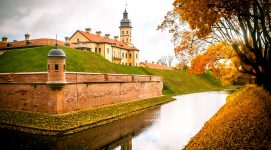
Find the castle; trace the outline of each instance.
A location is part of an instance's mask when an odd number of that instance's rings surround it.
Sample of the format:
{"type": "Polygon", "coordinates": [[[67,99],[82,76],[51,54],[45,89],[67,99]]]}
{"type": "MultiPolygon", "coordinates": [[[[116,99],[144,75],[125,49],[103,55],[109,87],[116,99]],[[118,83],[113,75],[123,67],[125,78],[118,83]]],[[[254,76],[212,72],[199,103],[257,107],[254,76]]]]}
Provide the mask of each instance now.
{"type": "MultiPolygon", "coordinates": [[[[90,28],[87,28],[83,31],[78,30],[70,37],[65,37],[65,42],[61,41],[57,41],[58,45],[94,52],[99,54],[111,62],[118,64],[134,66],[139,66],[139,51],[132,43],[132,27],[131,22],[128,17],[128,13],[125,8],[122,19],[120,22],[120,40],[118,36],[114,36],[114,39],[110,38],[110,34],[101,35],[101,31],[97,31],[96,34],[92,33],[90,28]]],[[[53,45],[55,44],[55,40],[46,38],[34,39],[31,40],[29,34],[25,34],[25,41],[18,41],[8,42],[8,37],[2,37],[2,42],[0,42],[0,50],[5,50],[19,48],[53,45]]]]}
{"type": "Polygon", "coordinates": [[[140,65],[139,64],[139,51],[132,43],[132,29],[131,22],[128,18],[128,13],[125,8],[124,14],[123,12],[123,17],[120,23],[120,41],[118,36],[114,36],[114,40],[110,38],[110,34],[105,34],[105,36],[101,36],[101,31],[96,31],[96,34],[91,33],[91,29],[87,28],[83,31],[78,30],[69,38],[70,37],[65,37],[66,43],[74,45],[75,48],[89,51],[97,53],[101,55],[108,60],[114,63],[125,65],[136,66],[140,65]]]}

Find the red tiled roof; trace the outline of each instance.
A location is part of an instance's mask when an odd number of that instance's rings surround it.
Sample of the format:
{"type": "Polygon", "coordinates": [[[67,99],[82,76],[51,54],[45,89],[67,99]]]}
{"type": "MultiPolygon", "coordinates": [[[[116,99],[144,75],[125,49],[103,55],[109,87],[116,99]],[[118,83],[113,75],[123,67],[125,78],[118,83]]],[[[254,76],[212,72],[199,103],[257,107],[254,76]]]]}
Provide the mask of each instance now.
{"type": "MultiPolygon", "coordinates": [[[[54,46],[56,44],[56,40],[54,39],[45,38],[41,38],[39,39],[34,39],[30,40],[29,39],[30,43],[29,45],[26,45],[26,41],[19,41],[4,43],[6,42],[0,42],[0,49],[6,49],[19,48],[35,46],[54,46]],[[9,43],[12,45],[8,47],[7,44],[9,43]]],[[[65,46],[65,43],[63,41],[59,41],[59,39],[57,42],[59,46],[65,46]]]]}
{"type": "Polygon", "coordinates": [[[114,47],[122,48],[124,49],[131,50],[135,50],[139,51],[136,47],[132,46],[132,47],[123,42],[117,40],[102,36],[95,34],[90,33],[78,30],[78,32],[79,32],[86,37],[89,41],[97,43],[108,43],[110,44],[114,47]]]}
{"type": "Polygon", "coordinates": [[[162,69],[166,70],[170,70],[171,68],[166,65],[157,64],[151,63],[141,62],[140,65],[142,65],[148,68],[162,69]]]}

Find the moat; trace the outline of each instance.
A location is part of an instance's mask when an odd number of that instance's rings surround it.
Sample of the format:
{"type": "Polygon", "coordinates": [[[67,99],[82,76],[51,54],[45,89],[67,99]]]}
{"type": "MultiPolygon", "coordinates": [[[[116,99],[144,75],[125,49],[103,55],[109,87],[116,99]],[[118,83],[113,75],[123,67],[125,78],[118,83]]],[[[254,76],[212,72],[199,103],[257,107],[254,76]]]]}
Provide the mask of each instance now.
{"type": "Polygon", "coordinates": [[[196,93],[178,96],[174,97],[178,100],[153,108],[151,108],[139,114],[101,126],[83,131],[78,133],[62,137],[56,137],[41,136],[23,133],[15,132],[3,129],[0,129],[2,147],[6,147],[8,149],[117,149],[144,149],[148,150],[153,149],[158,150],[167,149],[171,150],[183,148],[192,137],[203,127],[204,123],[212,117],[226,102],[227,92],[221,91],[217,92],[208,92],[196,93]]]}

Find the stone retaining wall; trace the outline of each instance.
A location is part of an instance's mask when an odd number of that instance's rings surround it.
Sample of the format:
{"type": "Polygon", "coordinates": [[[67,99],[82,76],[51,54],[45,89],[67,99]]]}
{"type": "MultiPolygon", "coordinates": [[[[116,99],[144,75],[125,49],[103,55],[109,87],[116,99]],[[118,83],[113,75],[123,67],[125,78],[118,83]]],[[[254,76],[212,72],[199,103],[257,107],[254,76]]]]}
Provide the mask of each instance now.
{"type": "Polygon", "coordinates": [[[157,76],[110,74],[92,73],[68,72],[66,74],[66,79],[67,83],[60,89],[53,89],[46,84],[47,80],[47,72],[38,72],[34,73],[0,73],[0,108],[5,108],[17,110],[21,110],[39,112],[53,114],[58,114],[81,110],[105,105],[114,104],[136,100],[149,98],[162,95],[162,91],[163,85],[161,77],[157,76]]]}

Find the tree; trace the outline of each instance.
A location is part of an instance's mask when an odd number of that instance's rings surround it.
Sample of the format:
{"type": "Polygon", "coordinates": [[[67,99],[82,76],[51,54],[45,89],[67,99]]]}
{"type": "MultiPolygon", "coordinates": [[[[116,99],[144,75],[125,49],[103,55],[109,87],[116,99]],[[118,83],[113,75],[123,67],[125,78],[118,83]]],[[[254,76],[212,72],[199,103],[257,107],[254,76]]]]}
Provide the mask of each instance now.
{"type": "Polygon", "coordinates": [[[169,55],[167,57],[167,63],[169,67],[171,67],[174,57],[169,55]]]}
{"type": "Polygon", "coordinates": [[[240,61],[237,55],[234,51],[229,45],[225,45],[222,43],[218,43],[216,44],[211,46],[207,48],[207,50],[203,53],[199,55],[192,59],[191,64],[189,71],[190,73],[195,74],[201,74],[205,72],[205,70],[212,70],[213,75],[219,77],[223,85],[227,85],[237,81],[237,79],[243,74],[238,72],[238,69],[241,65],[240,61]]]}
{"type": "Polygon", "coordinates": [[[169,55],[167,56],[163,56],[157,61],[159,62],[163,65],[168,65],[170,67],[172,64],[174,57],[169,55]]]}
{"type": "Polygon", "coordinates": [[[163,23],[157,28],[162,29],[168,28],[171,33],[173,33],[173,39],[176,45],[175,49],[175,53],[185,55],[189,54],[192,58],[200,54],[205,51],[209,44],[213,44],[218,42],[222,42],[227,45],[231,45],[240,60],[242,66],[238,68],[239,72],[251,75],[256,78],[256,83],[271,92],[271,49],[270,51],[271,43],[271,5],[269,0],[175,0],[173,4],[173,10],[168,12],[163,23]],[[187,30],[188,26],[189,24],[189,29],[187,30]]]}
{"type": "Polygon", "coordinates": [[[167,65],[167,57],[166,56],[162,56],[158,61],[159,62],[163,65],[167,65]]]}

